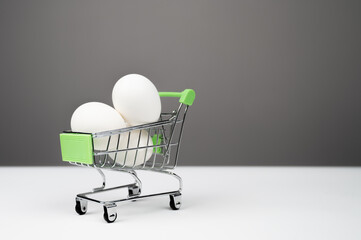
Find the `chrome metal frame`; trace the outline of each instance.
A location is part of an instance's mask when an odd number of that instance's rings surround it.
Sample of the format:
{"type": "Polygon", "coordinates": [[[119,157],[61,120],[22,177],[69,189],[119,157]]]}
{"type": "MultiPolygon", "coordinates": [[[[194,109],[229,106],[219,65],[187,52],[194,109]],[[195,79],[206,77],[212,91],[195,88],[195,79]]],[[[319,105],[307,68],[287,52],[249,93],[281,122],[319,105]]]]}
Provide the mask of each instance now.
{"type": "Polygon", "coordinates": [[[175,168],[178,162],[180,142],[181,142],[184,123],[189,106],[181,103],[176,111],[169,113],[162,113],[159,121],[152,123],[135,126],[119,129],[95,133],[92,134],[93,139],[100,138],[108,138],[106,150],[94,151],[93,164],[86,164],[74,162],[69,163],[79,166],[95,168],[101,176],[102,181],[102,185],[88,192],[77,194],[76,199],[76,209],[79,214],[84,214],[87,210],[87,201],[91,201],[97,203],[102,204],[104,208],[104,219],[108,222],[114,222],[117,216],[116,211],[117,203],[126,201],[163,195],[170,195],[170,207],[175,210],[179,209],[181,205],[181,193],[183,185],[181,177],[171,171],[175,168]],[[161,192],[145,195],[141,195],[142,187],[142,183],[135,170],[146,170],[158,173],[166,174],[177,179],[179,183],[178,189],[166,192],[161,192]],[[133,177],[134,181],[133,183],[118,186],[109,188],[106,188],[106,177],[102,169],[121,172],[129,174],[133,177]],[[90,196],[98,193],[121,189],[128,188],[128,195],[126,198],[116,199],[110,201],[106,201],[91,197],[90,196]],[[146,146],[140,144],[142,131],[146,131],[149,137],[155,133],[157,137],[156,144],[151,144],[148,139],[146,146]],[[136,147],[129,145],[131,131],[140,130],[136,147]],[[136,164],[138,151],[145,151],[143,164],[136,164]],[[129,151],[135,151],[133,164],[129,165],[129,160],[127,157],[129,151]],[[120,139],[128,135],[126,148],[121,148],[120,143],[120,139]],[[152,156],[148,161],[146,161],[147,151],[153,151],[152,156]],[[116,148],[111,150],[110,143],[116,139],[116,148]],[[125,152],[123,162],[118,159],[121,152],[125,152]],[[161,134],[163,139],[158,139],[161,134]],[[110,155],[114,155],[113,159],[110,155]]]}

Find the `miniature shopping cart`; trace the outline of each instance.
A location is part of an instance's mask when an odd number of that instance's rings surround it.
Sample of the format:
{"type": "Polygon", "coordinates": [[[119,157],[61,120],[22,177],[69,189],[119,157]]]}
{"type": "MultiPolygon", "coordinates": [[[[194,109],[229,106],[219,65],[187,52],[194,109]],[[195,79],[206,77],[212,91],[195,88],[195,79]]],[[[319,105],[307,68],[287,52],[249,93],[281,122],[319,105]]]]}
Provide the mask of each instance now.
{"type": "Polygon", "coordinates": [[[60,134],[61,151],[63,160],[74,165],[95,168],[100,174],[102,178],[102,186],[85,193],[81,193],[76,196],[76,201],[75,210],[80,216],[86,213],[88,200],[103,205],[104,213],[104,219],[109,223],[114,222],[117,217],[116,209],[117,203],[126,201],[163,195],[170,195],[170,208],[177,211],[181,206],[181,201],[182,181],[181,177],[170,171],[176,167],[178,161],[179,151],[184,123],[188,109],[192,105],[195,98],[195,92],[191,89],[187,89],[182,92],[159,92],[160,97],[178,97],[180,103],[177,110],[167,113],[162,113],[159,120],[157,122],[97,133],[82,133],[66,131],[60,134]],[[177,179],[179,183],[179,189],[172,191],[155,193],[147,195],[141,195],[142,183],[136,172],[138,170],[146,170],[166,174],[177,179]],[[105,188],[106,184],[106,178],[102,170],[104,169],[122,172],[130,174],[134,179],[134,183],[109,188],[105,188]],[[96,194],[122,188],[127,188],[129,194],[126,198],[109,201],[104,201],[92,197],[96,194]],[[107,140],[107,145],[105,150],[94,150],[94,140],[98,138],[102,138],[107,140]],[[147,142],[141,142],[141,138],[145,135],[149,136],[147,142]],[[130,139],[135,136],[137,139],[136,144],[130,139]]]}

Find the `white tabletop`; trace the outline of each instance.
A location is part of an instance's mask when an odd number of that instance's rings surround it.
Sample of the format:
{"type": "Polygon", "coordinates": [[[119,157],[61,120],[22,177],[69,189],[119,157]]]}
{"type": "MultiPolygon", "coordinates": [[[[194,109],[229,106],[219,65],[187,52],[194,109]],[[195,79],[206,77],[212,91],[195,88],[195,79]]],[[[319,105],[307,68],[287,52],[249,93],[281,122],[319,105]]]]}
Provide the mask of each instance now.
{"type": "MultiPolygon", "coordinates": [[[[170,210],[168,197],[164,196],[119,204],[117,209],[118,219],[110,225],[103,220],[103,209],[99,204],[89,203],[87,214],[80,216],[74,211],[75,195],[100,185],[100,177],[94,169],[70,167],[0,167],[0,176],[1,195],[0,202],[0,239],[61,239],[131,239],[198,239],[319,239],[361,239],[361,168],[283,167],[180,167],[174,170],[184,178],[183,205],[179,211],[170,210]]],[[[177,182],[164,175],[158,175],[147,172],[139,172],[144,184],[143,193],[175,189],[177,182]]],[[[109,172],[109,186],[131,182],[130,177],[118,172],[109,172]]],[[[113,192],[113,197],[123,196],[123,192],[113,192]]]]}

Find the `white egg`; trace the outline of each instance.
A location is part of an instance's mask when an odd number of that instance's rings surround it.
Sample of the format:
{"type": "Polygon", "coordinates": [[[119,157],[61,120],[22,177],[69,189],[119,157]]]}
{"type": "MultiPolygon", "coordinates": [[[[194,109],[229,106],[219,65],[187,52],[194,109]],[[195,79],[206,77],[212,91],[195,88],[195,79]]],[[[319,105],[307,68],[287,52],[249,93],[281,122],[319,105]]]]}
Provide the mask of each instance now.
{"type": "MultiPolygon", "coordinates": [[[[118,152],[116,158],[116,162],[121,165],[124,165],[128,167],[137,166],[142,164],[146,161],[151,157],[153,152],[153,148],[146,148],[135,150],[130,150],[118,152]]],[[[118,149],[125,149],[141,147],[149,146],[153,146],[152,138],[151,138],[146,130],[135,130],[128,133],[123,133],[121,137],[120,146],[118,149]],[[139,146],[138,143],[138,138],[139,139],[139,146]],[[127,142],[129,138],[129,143],[127,142]]]]}
{"type": "MultiPolygon", "coordinates": [[[[120,114],[113,108],[105,104],[97,102],[90,102],[82,105],[77,108],[74,112],[71,119],[71,128],[73,132],[78,132],[93,133],[105,131],[118,129],[126,127],[126,123],[120,114]]],[[[94,150],[106,150],[108,143],[108,137],[103,137],[101,138],[94,138],[94,150]]],[[[117,137],[112,137],[109,146],[109,150],[115,150],[117,142],[117,137]]]]}
{"type": "Polygon", "coordinates": [[[150,80],[143,76],[138,74],[129,74],[119,79],[115,85],[113,89],[112,95],[112,99],[114,107],[123,117],[129,125],[133,126],[157,121],[159,119],[161,111],[161,101],[157,90],[153,83],[150,80]]]}

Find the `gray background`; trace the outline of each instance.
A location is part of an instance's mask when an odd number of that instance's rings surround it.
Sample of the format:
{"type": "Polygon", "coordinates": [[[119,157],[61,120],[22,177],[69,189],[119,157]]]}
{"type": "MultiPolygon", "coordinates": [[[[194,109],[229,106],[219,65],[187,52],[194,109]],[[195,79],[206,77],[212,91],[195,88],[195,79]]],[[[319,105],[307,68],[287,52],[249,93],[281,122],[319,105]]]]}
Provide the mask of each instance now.
{"type": "Polygon", "coordinates": [[[118,78],[129,73],[140,73],[150,78],[160,91],[178,91],[188,88],[195,88],[197,95],[196,102],[190,111],[186,125],[180,163],[184,165],[361,165],[361,1],[330,1],[326,0],[286,1],[271,0],[223,1],[177,0],[172,1],[144,0],[101,1],[31,0],[0,0],[0,58],[1,152],[0,165],[62,165],[58,135],[62,130],[69,129],[71,115],[76,107],[87,101],[99,101],[110,104],[112,87],[118,78]]]}

